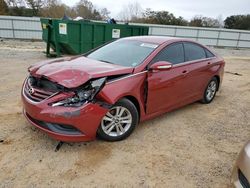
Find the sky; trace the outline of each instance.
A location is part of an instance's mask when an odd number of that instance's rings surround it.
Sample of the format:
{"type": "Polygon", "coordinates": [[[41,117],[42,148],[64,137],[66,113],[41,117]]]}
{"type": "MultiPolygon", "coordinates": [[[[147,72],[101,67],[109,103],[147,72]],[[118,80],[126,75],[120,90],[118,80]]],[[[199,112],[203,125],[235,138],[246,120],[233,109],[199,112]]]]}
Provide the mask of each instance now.
{"type": "MultiPolygon", "coordinates": [[[[181,16],[189,20],[196,15],[201,15],[216,18],[221,14],[224,20],[227,16],[238,14],[250,14],[250,0],[135,0],[140,4],[143,9],[150,8],[153,10],[158,11],[164,10],[172,13],[176,16],[181,16]]],[[[135,1],[123,0],[89,0],[98,8],[103,8],[105,7],[111,12],[110,17],[118,18],[120,12],[125,5],[129,3],[133,3],[135,1]]],[[[80,0],[62,0],[62,2],[70,6],[74,6],[73,5],[80,0]]]]}

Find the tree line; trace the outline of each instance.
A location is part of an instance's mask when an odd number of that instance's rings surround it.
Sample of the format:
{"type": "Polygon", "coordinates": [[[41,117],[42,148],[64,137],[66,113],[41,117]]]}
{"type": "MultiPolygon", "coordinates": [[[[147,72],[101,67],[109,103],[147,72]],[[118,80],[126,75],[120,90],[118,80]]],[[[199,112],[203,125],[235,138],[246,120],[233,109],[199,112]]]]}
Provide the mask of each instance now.
{"type": "MultiPolygon", "coordinates": [[[[106,8],[98,9],[91,1],[87,0],[81,0],[72,7],[70,7],[63,3],[59,0],[0,0],[0,15],[25,16],[36,16],[56,18],[60,18],[66,15],[73,18],[79,16],[85,19],[102,20],[107,20],[110,16],[110,11],[106,8]]],[[[123,6],[118,16],[118,20],[128,22],[171,25],[202,27],[222,28],[222,27],[230,29],[239,29],[250,30],[250,14],[244,15],[234,15],[227,17],[224,21],[220,15],[216,18],[207,17],[200,15],[196,15],[189,21],[181,17],[177,17],[173,14],[167,11],[155,11],[149,8],[143,10],[138,2],[134,2],[123,6]]]]}
{"type": "Polygon", "coordinates": [[[87,0],[80,0],[72,7],[70,7],[63,3],[59,0],[0,0],[0,15],[23,16],[37,16],[42,17],[61,18],[65,15],[72,18],[79,16],[80,16],[86,19],[103,20],[108,18],[110,13],[106,8],[98,9],[91,2],[87,0]]]}

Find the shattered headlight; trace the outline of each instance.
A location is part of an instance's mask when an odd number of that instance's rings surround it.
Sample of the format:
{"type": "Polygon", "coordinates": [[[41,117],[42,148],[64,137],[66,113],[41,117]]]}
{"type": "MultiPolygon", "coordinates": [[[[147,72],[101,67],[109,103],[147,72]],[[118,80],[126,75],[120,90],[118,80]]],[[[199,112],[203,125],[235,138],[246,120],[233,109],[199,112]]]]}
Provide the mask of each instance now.
{"type": "Polygon", "coordinates": [[[76,107],[80,106],[89,101],[93,100],[93,99],[104,86],[106,81],[106,77],[102,78],[101,78],[91,81],[86,85],[76,90],[74,96],[52,104],[53,107],[58,106],[76,107]]]}

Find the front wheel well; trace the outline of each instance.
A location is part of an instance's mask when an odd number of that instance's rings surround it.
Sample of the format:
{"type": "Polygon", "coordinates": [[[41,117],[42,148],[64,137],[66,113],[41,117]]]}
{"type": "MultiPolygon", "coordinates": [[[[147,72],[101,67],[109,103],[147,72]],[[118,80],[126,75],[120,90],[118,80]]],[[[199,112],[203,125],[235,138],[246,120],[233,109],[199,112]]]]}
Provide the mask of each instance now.
{"type": "Polygon", "coordinates": [[[125,98],[131,101],[135,106],[138,112],[139,118],[140,120],[140,105],[137,99],[133,96],[126,96],[122,97],[125,98]]]}

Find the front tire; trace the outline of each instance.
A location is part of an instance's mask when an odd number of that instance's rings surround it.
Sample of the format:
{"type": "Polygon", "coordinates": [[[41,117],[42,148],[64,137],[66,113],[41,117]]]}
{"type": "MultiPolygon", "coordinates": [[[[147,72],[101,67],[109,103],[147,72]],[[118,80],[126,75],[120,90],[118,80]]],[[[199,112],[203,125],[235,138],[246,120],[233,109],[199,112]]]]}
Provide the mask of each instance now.
{"type": "Polygon", "coordinates": [[[218,80],[214,77],[213,77],[208,84],[205,90],[203,95],[203,99],[201,101],[202,103],[207,104],[211,103],[213,100],[215,96],[218,89],[218,80]]]}
{"type": "Polygon", "coordinates": [[[103,118],[99,127],[97,131],[97,135],[102,139],[108,141],[119,141],[124,139],[128,137],[133,131],[138,123],[139,117],[138,112],[134,104],[129,100],[124,98],[119,101],[114,105],[113,105],[103,118]]]}

